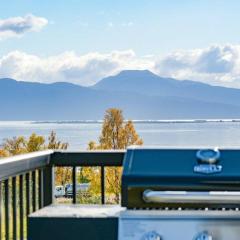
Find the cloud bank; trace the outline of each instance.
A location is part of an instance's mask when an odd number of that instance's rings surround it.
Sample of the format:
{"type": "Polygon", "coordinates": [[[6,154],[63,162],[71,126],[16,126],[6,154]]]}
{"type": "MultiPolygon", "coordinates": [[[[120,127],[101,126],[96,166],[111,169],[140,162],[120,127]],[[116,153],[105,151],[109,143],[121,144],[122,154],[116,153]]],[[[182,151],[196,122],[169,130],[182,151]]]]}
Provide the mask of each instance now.
{"type": "Polygon", "coordinates": [[[197,81],[201,81],[207,83],[216,85],[220,85],[240,88],[240,45],[223,45],[225,46],[214,45],[204,49],[197,49],[186,51],[181,50],[170,54],[160,59],[156,62],[155,69],[157,73],[163,76],[168,76],[179,79],[189,79],[197,81]]]}
{"type": "Polygon", "coordinates": [[[73,52],[66,52],[59,55],[45,58],[41,58],[37,56],[27,54],[23,52],[15,51],[8,54],[0,59],[0,78],[6,77],[10,77],[15,79],[29,81],[48,82],[65,81],[87,86],[95,83],[102,78],[110,75],[115,74],[124,69],[151,69],[154,63],[150,60],[141,59],[136,57],[134,52],[130,50],[126,51],[115,51],[106,54],[92,53],[80,56],[73,52]]]}
{"type": "Polygon", "coordinates": [[[31,14],[30,14],[23,17],[14,17],[6,19],[0,19],[0,40],[6,39],[9,38],[22,36],[24,33],[29,32],[35,32],[39,31],[45,26],[48,24],[48,20],[44,18],[35,16],[31,14]]]}
{"type": "Polygon", "coordinates": [[[19,80],[30,81],[44,82],[48,83],[52,82],[61,81],[70,82],[87,86],[92,85],[104,77],[116,74],[122,70],[137,69],[147,69],[161,76],[175,78],[181,80],[188,79],[207,83],[217,85],[240,88],[240,45],[215,45],[204,49],[180,50],[173,52],[166,56],[145,56],[139,57],[132,50],[120,51],[115,51],[104,54],[96,52],[90,53],[83,55],[79,55],[74,52],[66,52],[59,55],[43,58],[18,51],[11,52],[4,56],[0,57],[0,78],[9,77],[19,80]]]}

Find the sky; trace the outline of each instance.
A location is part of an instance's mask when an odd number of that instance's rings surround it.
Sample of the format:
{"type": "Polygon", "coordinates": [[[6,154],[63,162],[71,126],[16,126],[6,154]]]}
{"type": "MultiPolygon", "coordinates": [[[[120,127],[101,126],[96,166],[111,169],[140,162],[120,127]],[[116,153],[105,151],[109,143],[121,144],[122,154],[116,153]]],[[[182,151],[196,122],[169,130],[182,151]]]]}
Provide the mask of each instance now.
{"type": "Polygon", "coordinates": [[[161,76],[175,78],[180,80],[187,79],[209,83],[209,84],[240,88],[240,1],[236,0],[171,0],[167,1],[159,0],[124,0],[120,1],[108,0],[103,1],[91,0],[87,1],[75,0],[43,0],[39,1],[33,0],[1,0],[0,9],[0,77],[10,77],[19,80],[42,82],[48,82],[65,81],[87,86],[92,85],[104,77],[115,74],[125,69],[148,69],[161,76]]]}

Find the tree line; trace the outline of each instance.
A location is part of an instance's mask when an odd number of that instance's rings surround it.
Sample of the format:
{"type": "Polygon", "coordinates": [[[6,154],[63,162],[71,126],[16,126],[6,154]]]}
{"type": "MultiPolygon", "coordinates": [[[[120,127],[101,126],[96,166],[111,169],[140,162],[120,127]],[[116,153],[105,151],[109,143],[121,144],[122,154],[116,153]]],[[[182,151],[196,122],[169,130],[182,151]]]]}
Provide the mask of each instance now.
{"type": "MultiPolygon", "coordinates": [[[[103,123],[101,133],[97,141],[90,141],[88,145],[88,150],[105,149],[125,149],[131,145],[142,145],[143,141],[137,133],[132,121],[124,121],[123,113],[121,109],[111,108],[106,110],[103,123]]],[[[70,144],[60,141],[57,137],[56,133],[52,131],[47,139],[34,133],[28,138],[22,136],[5,139],[4,140],[0,149],[0,157],[5,157],[48,149],[58,149],[67,150],[70,144]]],[[[122,168],[116,167],[108,167],[106,170],[106,194],[112,197],[114,202],[118,202],[120,197],[121,175],[122,168]]],[[[80,168],[79,179],[80,182],[91,182],[90,187],[90,192],[96,195],[100,195],[100,172],[98,168],[89,167],[80,168]]],[[[71,181],[71,169],[66,167],[61,167],[55,169],[56,179],[56,184],[61,185],[71,181]]]]}

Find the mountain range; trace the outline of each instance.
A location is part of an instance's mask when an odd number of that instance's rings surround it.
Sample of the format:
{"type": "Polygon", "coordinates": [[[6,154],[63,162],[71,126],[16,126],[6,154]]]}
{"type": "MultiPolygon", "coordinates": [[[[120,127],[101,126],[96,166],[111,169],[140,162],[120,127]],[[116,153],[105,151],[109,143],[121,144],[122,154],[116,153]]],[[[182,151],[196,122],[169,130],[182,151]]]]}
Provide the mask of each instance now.
{"type": "Polygon", "coordinates": [[[127,119],[181,119],[240,118],[240,89],[221,87],[188,80],[178,80],[170,78],[164,78],[154,74],[147,70],[125,70],[116,75],[108,77],[103,79],[93,86],[85,87],[70,83],[60,82],[49,84],[19,81],[7,78],[0,79],[0,120],[97,120],[102,118],[106,109],[111,107],[122,108],[124,115],[127,119]]]}

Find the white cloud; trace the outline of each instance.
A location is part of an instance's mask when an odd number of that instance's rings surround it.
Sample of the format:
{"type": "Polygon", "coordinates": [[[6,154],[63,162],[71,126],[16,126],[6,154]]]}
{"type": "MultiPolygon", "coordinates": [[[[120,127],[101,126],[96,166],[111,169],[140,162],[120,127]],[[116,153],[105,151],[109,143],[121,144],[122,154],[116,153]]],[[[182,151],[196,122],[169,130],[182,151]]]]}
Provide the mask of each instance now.
{"type": "Polygon", "coordinates": [[[161,76],[172,77],[178,79],[186,79],[204,82],[211,84],[240,88],[240,45],[230,45],[220,46],[216,45],[208,48],[189,50],[182,50],[176,51],[164,57],[149,55],[141,57],[137,56],[132,50],[120,51],[115,51],[103,54],[96,52],[90,53],[83,55],[78,55],[73,52],[66,52],[59,55],[44,58],[18,51],[11,52],[4,56],[0,57],[0,78],[9,77],[19,80],[43,82],[48,82],[65,81],[87,86],[95,83],[101,79],[107,76],[116,74],[122,70],[133,69],[148,69],[161,76]]]}
{"type": "Polygon", "coordinates": [[[124,69],[148,69],[153,67],[154,65],[151,60],[142,58],[137,58],[132,50],[128,50],[126,51],[114,51],[110,53],[104,54],[97,53],[97,52],[79,56],[73,52],[68,52],[55,56],[45,58],[41,58],[37,56],[27,54],[19,51],[11,52],[0,59],[0,78],[9,77],[19,80],[43,82],[50,82],[63,81],[75,83],[82,85],[92,85],[102,78],[111,75],[115,74],[124,69]]]}
{"type": "Polygon", "coordinates": [[[39,31],[45,26],[48,24],[48,20],[44,18],[35,16],[31,14],[30,14],[23,17],[14,17],[6,19],[0,19],[0,40],[7,39],[5,38],[17,37],[22,36],[24,33],[29,32],[35,32],[39,31]]]}
{"type": "Polygon", "coordinates": [[[170,54],[156,61],[155,70],[159,75],[171,77],[179,79],[188,79],[205,82],[211,84],[227,86],[234,87],[240,87],[240,45],[229,45],[231,44],[222,46],[218,45],[208,47],[210,48],[189,50],[189,51],[180,50],[170,54]]]}

